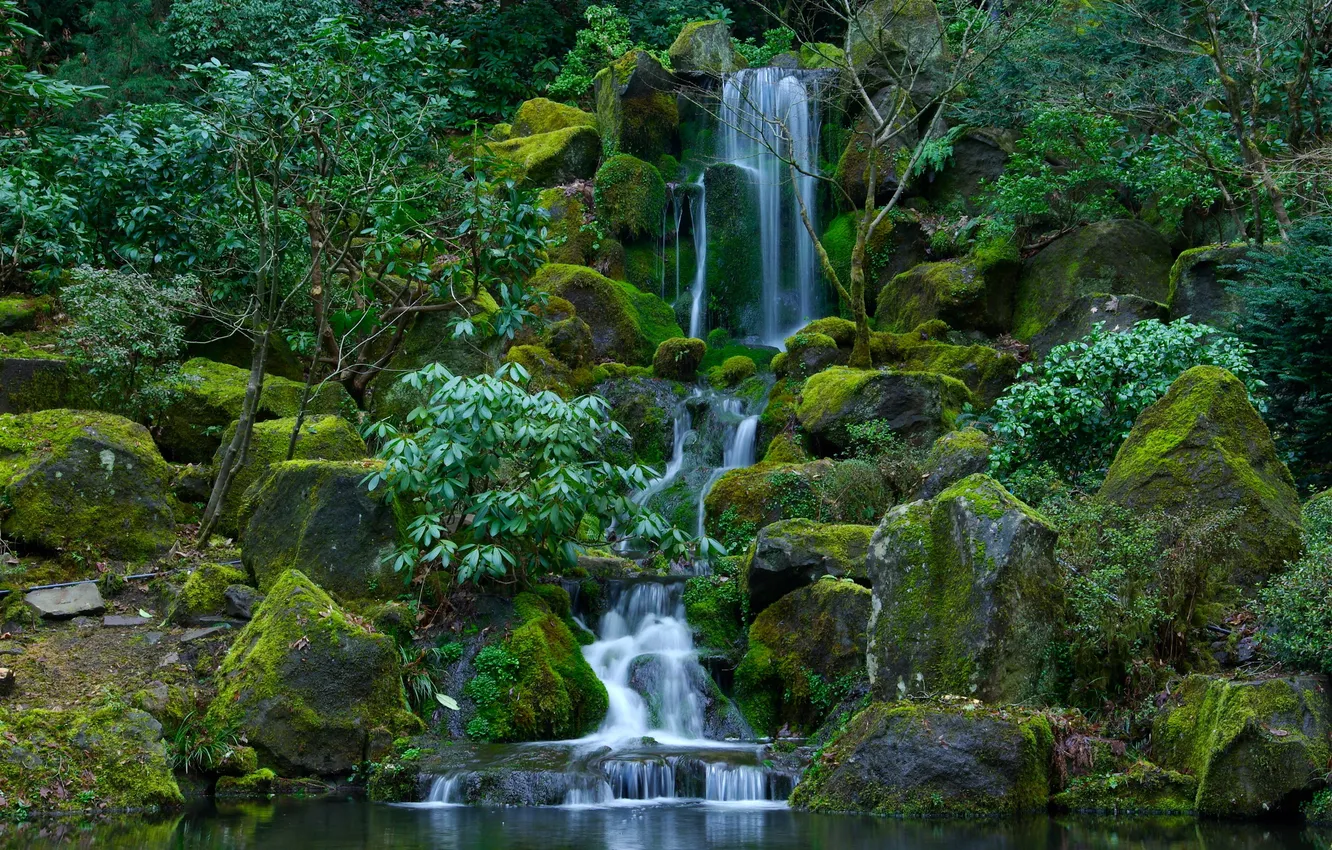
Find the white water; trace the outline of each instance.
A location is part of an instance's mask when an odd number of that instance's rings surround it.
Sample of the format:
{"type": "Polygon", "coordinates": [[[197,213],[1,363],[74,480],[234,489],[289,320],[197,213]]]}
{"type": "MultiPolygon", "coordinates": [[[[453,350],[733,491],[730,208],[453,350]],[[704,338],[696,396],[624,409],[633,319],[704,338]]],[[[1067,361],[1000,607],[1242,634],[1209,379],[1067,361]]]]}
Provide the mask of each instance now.
{"type": "Polygon", "coordinates": [[[695,192],[689,193],[690,211],[695,253],[695,272],[691,290],[691,306],[689,336],[693,338],[702,338],[704,333],[707,259],[706,193],[704,181],[700,178],[695,192]]]}
{"type": "Polygon", "coordinates": [[[684,465],[685,447],[693,433],[691,419],[687,405],[681,403],[675,415],[673,425],[673,446],[672,455],[662,475],[648,483],[646,487],[634,497],[638,504],[645,505],[649,500],[669,487],[679,475],[684,465]]]}
{"type": "MultiPolygon", "coordinates": [[[[736,424],[729,426],[724,446],[722,466],[713,471],[699,492],[696,515],[696,534],[701,537],[705,534],[705,500],[714,485],[727,471],[752,465],[755,461],[755,444],[759,415],[751,415],[739,420],[736,424]]],[[[728,398],[719,405],[723,414],[733,417],[738,416],[744,411],[740,399],[728,398]]]]}
{"type": "Polygon", "coordinates": [[[757,187],[759,236],[762,274],[762,326],[759,334],[765,344],[780,346],[786,336],[816,317],[820,307],[821,278],[814,243],[800,216],[796,195],[802,198],[814,227],[818,228],[816,168],[820,126],[814,74],[787,69],[767,67],[738,71],[723,78],[721,117],[721,160],[743,168],[757,187]],[[793,160],[799,168],[793,179],[789,163],[793,160]]]}

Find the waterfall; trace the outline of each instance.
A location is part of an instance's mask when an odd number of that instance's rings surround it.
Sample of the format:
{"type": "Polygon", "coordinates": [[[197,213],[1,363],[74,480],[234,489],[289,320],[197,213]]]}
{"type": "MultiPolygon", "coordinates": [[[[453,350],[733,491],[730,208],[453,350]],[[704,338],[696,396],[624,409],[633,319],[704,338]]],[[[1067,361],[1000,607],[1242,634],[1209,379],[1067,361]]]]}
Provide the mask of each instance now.
{"type": "MultiPolygon", "coordinates": [[[[681,404],[675,413],[673,425],[673,443],[672,456],[661,476],[651,481],[635,498],[638,504],[645,505],[648,501],[674,483],[684,464],[685,447],[691,434],[692,423],[687,405],[681,404]]],[[[691,397],[699,395],[696,389],[691,397]]]]}
{"type": "MultiPolygon", "coordinates": [[[[743,418],[728,428],[724,446],[722,466],[713,471],[698,494],[696,517],[696,534],[701,537],[705,535],[705,500],[715,483],[728,471],[749,466],[755,462],[755,445],[759,415],[751,415],[743,418]]],[[[720,403],[721,409],[724,415],[732,417],[740,416],[744,411],[739,399],[729,398],[720,403]]]]}
{"type": "Polygon", "coordinates": [[[768,67],[738,71],[724,77],[720,111],[721,131],[720,159],[744,169],[757,188],[759,241],[762,281],[762,324],[759,335],[765,344],[780,346],[787,335],[819,315],[821,275],[813,240],[801,219],[797,196],[803,201],[813,224],[817,229],[817,161],[820,128],[817,93],[818,73],[768,67]],[[792,178],[789,162],[796,164],[798,173],[792,178]]]}
{"type": "Polygon", "coordinates": [[[702,338],[704,333],[707,256],[706,194],[704,182],[701,177],[694,193],[690,193],[690,212],[695,252],[695,272],[691,292],[691,306],[689,336],[693,338],[702,338]]]}
{"type": "Polygon", "coordinates": [[[463,805],[459,787],[462,777],[457,774],[438,777],[433,780],[425,801],[436,805],[463,805]]]}
{"type": "Polygon", "coordinates": [[[673,214],[673,241],[675,253],[674,272],[674,298],[672,303],[677,302],[681,294],[680,285],[680,247],[679,234],[683,216],[684,204],[683,192],[677,184],[671,183],[671,203],[673,214]]]}

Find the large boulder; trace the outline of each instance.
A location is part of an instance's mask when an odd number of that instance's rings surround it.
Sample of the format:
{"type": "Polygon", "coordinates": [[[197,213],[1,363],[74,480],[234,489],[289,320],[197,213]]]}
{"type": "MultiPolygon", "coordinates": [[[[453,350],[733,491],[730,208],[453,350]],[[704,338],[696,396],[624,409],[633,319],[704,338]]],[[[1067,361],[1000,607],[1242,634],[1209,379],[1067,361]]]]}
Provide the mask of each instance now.
{"type": "Polygon", "coordinates": [[[1172,691],[1167,707],[1153,723],[1152,759],[1163,767],[1191,774],[1197,779],[1196,808],[1200,814],[1233,817],[1260,817],[1291,810],[1320,785],[1332,755],[1332,696],[1327,678],[1311,676],[1250,681],[1232,681],[1197,675],[1188,678],[1172,691]]]}
{"type": "Polygon", "coordinates": [[[748,650],[735,673],[736,700],[750,725],[760,734],[775,735],[784,727],[794,731],[812,732],[820,726],[844,696],[865,680],[866,627],[871,611],[871,591],[851,581],[826,578],[789,593],[759,613],[749,630],[748,650]]]}
{"type": "Polygon", "coordinates": [[[1076,297],[1056,316],[1029,340],[1031,349],[1042,358],[1055,347],[1081,339],[1088,334],[1099,324],[1108,332],[1117,333],[1127,331],[1139,322],[1151,320],[1162,321],[1168,319],[1168,311],[1165,305],[1156,301],[1134,295],[1117,295],[1095,293],[1076,297]]]}
{"type": "Polygon", "coordinates": [[[19,710],[0,709],[0,794],[7,802],[10,812],[153,811],[181,806],[184,801],[166,754],[161,725],[146,712],[127,708],[121,703],[111,703],[104,707],[55,711],[35,708],[19,710]]]}
{"type": "Polygon", "coordinates": [[[931,372],[899,372],[833,367],[812,376],[805,385],[795,414],[816,448],[825,454],[836,454],[850,448],[853,442],[849,427],[870,420],[885,420],[894,433],[913,443],[929,443],[951,427],[963,406],[971,400],[971,393],[961,381],[931,372]]]}
{"type": "Polygon", "coordinates": [[[721,537],[723,527],[738,524],[756,530],[784,518],[808,516],[814,505],[814,488],[819,480],[831,470],[832,462],[825,460],[804,464],[764,462],[728,471],[717,480],[704,499],[706,532],[713,537],[721,537]]]}
{"type": "Polygon", "coordinates": [[[966,816],[1009,815],[1046,810],[1051,784],[1050,770],[1054,742],[1050,723],[1041,714],[1028,715],[1009,710],[991,710],[970,701],[955,701],[940,703],[876,702],[852,718],[806,773],[791,796],[791,807],[824,812],[858,812],[898,816],[966,816]]]}
{"type": "Polygon", "coordinates": [[[585,190],[585,184],[565,187],[553,187],[542,191],[538,198],[538,208],[545,213],[548,238],[547,256],[550,262],[578,265],[590,265],[595,255],[595,250],[598,239],[594,228],[587,226],[591,223],[592,193],[585,190]]]}
{"type": "Polygon", "coordinates": [[[866,562],[870,540],[875,530],[872,526],[824,524],[801,518],[776,521],[759,531],[744,574],[751,615],[759,614],[779,599],[799,588],[814,583],[827,574],[868,585],[866,562]]]}
{"type": "Polygon", "coordinates": [[[881,116],[896,116],[893,124],[896,134],[886,144],[874,145],[873,138],[877,128],[868,115],[862,116],[857,122],[839,158],[834,176],[846,205],[863,207],[872,187],[876,204],[886,203],[895,192],[901,180],[905,162],[901,155],[916,143],[915,121],[916,112],[908,92],[895,86],[888,86],[876,92],[872,99],[881,116]],[[872,165],[874,185],[870,187],[872,165]]]}
{"type": "Polygon", "coordinates": [[[1016,262],[1012,260],[985,260],[968,258],[921,264],[893,278],[879,293],[876,304],[876,329],[901,334],[929,321],[941,320],[955,330],[975,330],[995,334],[1007,331],[1011,324],[1016,262]]]}
{"type": "Polygon", "coordinates": [[[665,182],[656,167],[629,154],[619,154],[606,160],[596,172],[594,196],[597,219],[604,223],[612,235],[623,240],[646,238],[656,239],[660,236],[667,199],[665,182]]]}
{"type": "Polygon", "coordinates": [[[649,364],[658,346],[665,339],[683,336],[672,309],[657,296],[642,292],[625,281],[612,280],[587,267],[550,263],[540,268],[530,281],[531,287],[564,299],[572,304],[577,314],[591,328],[593,348],[596,358],[631,364],[649,364]]]}
{"type": "Polygon", "coordinates": [[[261,590],[267,593],[288,570],[298,569],[318,582],[321,587],[347,598],[391,598],[400,592],[403,580],[389,565],[389,557],[400,541],[400,523],[393,507],[383,498],[383,490],[371,493],[363,480],[378,467],[374,461],[299,460],[272,464],[266,481],[249,492],[242,513],[242,558],[261,590]]]}
{"type": "Polygon", "coordinates": [[[628,434],[628,440],[617,440],[608,447],[613,454],[613,461],[622,465],[644,463],[661,470],[672,455],[674,446],[674,409],[679,402],[676,386],[665,380],[638,377],[613,379],[597,385],[594,391],[610,402],[610,417],[624,427],[628,434]]]}
{"type": "MultiPolygon", "coordinates": [[[[165,455],[173,461],[187,463],[205,463],[212,459],[220,444],[223,431],[239,418],[249,378],[249,370],[201,358],[193,358],[180,367],[183,379],[180,396],[164,410],[158,439],[165,455]]],[[[303,383],[267,374],[264,381],[256,418],[260,421],[297,415],[305,389],[303,383]]],[[[341,383],[327,382],[312,388],[306,414],[337,413],[356,406],[341,383]]]]}
{"type": "Polygon", "coordinates": [[[762,329],[762,261],[758,233],[758,190],[745,169],[735,164],[719,163],[707,167],[704,173],[708,243],[706,255],[706,289],[709,306],[709,324],[729,330],[734,336],[743,337],[760,333],[762,329]]]}
{"type": "Polygon", "coordinates": [[[524,102],[519,106],[511,126],[510,138],[521,138],[578,127],[596,127],[596,117],[592,114],[571,106],[544,98],[535,98],[524,102]]]}
{"type": "Polygon", "coordinates": [[[678,72],[695,72],[717,76],[743,68],[743,59],[735,53],[728,24],[721,20],[709,20],[686,23],[668,50],[672,68],[678,72]]]}
{"type": "Polygon", "coordinates": [[[329,595],[298,570],[287,570],[272,584],[270,593],[232,645],[217,673],[218,693],[208,711],[208,720],[221,728],[236,728],[259,753],[262,763],[286,775],[305,773],[327,775],[344,773],[357,764],[383,756],[397,737],[419,731],[422,724],[409,710],[403,688],[397,647],[389,636],[373,633],[348,617],[329,595]]]}
{"type": "Polygon", "coordinates": [[[562,185],[581,179],[589,179],[594,175],[601,152],[601,139],[596,129],[589,126],[571,126],[562,129],[490,143],[485,146],[491,154],[508,162],[518,173],[525,184],[536,187],[548,187],[562,185]]]}
{"type": "Polygon", "coordinates": [[[1013,335],[1024,342],[1033,339],[1080,297],[1091,295],[1132,295],[1163,304],[1167,300],[1172,254],[1168,240],[1148,225],[1138,220],[1114,220],[1091,224],[1059,238],[1027,261],[1019,277],[1013,315],[1013,335]]]}
{"type": "Polygon", "coordinates": [[[930,322],[909,333],[895,334],[874,332],[871,337],[871,353],[874,366],[902,373],[936,373],[961,382],[972,393],[974,402],[981,408],[988,408],[1016,379],[1020,364],[1015,355],[984,344],[954,345],[935,338],[945,327],[939,322],[930,322]]]}
{"type": "MultiPolygon", "coordinates": [[[[874,316],[877,308],[877,296],[896,276],[928,261],[927,240],[923,230],[916,221],[885,219],[868,236],[866,242],[867,269],[866,292],[867,310],[874,316]]],[[[852,254],[862,211],[854,210],[840,214],[827,223],[819,240],[828,254],[830,262],[842,281],[849,281],[852,254]]]]}
{"type": "Polygon", "coordinates": [[[911,500],[931,500],[949,487],[973,474],[984,472],[988,468],[991,443],[989,436],[982,430],[975,428],[966,428],[945,434],[935,441],[924,463],[925,474],[912,495],[911,500]]]}
{"type": "Polygon", "coordinates": [[[1253,249],[1243,246],[1211,246],[1182,251],[1171,269],[1167,299],[1170,320],[1188,317],[1193,322],[1230,330],[1236,317],[1244,313],[1244,298],[1228,289],[1230,284],[1240,279],[1240,275],[1232,266],[1250,254],[1253,249]]]}
{"type": "Polygon", "coordinates": [[[163,553],[174,541],[175,521],[171,493],[171,473],[146,428],[121,417],[104,413],[55,409],[17,415],[0,415],[0,487],[8,510],[3,521],[4,536],[24,546],[46,551],[91,549],[103,555],[126,559],[148,558],[163,553]]]}
{"type": "Polygon", "coordinates": [[[672,75],[647,50],[633,49],[599,72],[593,80],[598,125],[606,152],[610,154],[629,154],[651,163],[657,162],[663,155],[677,152],[677,133],[679,122],[679,113],[672,75]]]}
{"type": "Polygon", "coordinates": [[[695,338],[674,338],[664,341],[659,345],[653,358],[653,373],[658,378],[684,382],[691,382],[696,378],[699,365],[706,353],[706,344],[703,340],[695,338]]]}
{"type": "Polygon", "coordinates": [[[1235,542],[1224,560],[1232,580],[1250,586],[1299,555],[1301,544],[1300,501],[1289,472],[1278,456],[1267,427],[1250,403],[1245,385],[1224,369],[1200,365],[1181,374],[1164,397],[1143,411],[1116,455],[1100,491],[1100,497],[1138,514],[1159,510],[1176,516],[1184,512],[1213,513],[1232,510],[1241,512],[1230,526],[1235,542]]]}
{"type": "Polygon", "coordinates": [[[89,378],[59,353],[58,336],[50,332],[0,334],[0,413],[20,413],[59,408],[86,409],[93,407],[89,378]]]}
{"type": "Polygon", "coordinates": [[[919,691],[973,695],[988,702],[1016,703],[1035,695],[1045,667],[1046,652],[1063,609],[1061,574],[1053,555],[1057,534],[1048,521],[985,474],[975,474],[950,487],[934,499],[896,507],[885,518],[872,538],[867,565],[876,604],[871,618],[867,662],[872,689],[877,698],[890,699],[919,691]]]}
{"type": "Polygon", "coordinates": [[[946,49],[943,23],[933,0],[872,0],[856,6],[855,19],[849,24],[850,54],[847,58],[866,85],[896,83],[911,84],[913,97],[924,103],[939,93],[947,80],[946,49]]]}
{"type": "MultiPolygon", "coordinates": [[[[218,530],[233,537],[239,533],[243,503],[251,488],[260,487],[267,479],[273,464],[286,462],[296,418],[284,418],[255,423],[245,461],[234,473],[230,488],[219,517],[218,530]]],[[[292,460],[350,461],[365,458],[368,454],[365,442],[346,420],[334,415],[316,415],[305,418],[297,435],[292,460]]],[[[227,444],[233,438],[235,423],[227,430],[215,461],[216,466],[227,444]]]]}

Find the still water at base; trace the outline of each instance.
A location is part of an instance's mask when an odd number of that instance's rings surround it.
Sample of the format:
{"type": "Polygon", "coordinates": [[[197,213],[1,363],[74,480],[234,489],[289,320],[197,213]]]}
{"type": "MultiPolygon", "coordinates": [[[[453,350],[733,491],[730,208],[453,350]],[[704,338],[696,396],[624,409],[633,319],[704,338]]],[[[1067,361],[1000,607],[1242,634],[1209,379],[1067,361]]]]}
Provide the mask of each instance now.
{"type": "Polygon", "coordinates": [[[85,823],[66,821],[0,827],[0,848],[80,847],[191,850],[250,850],[319,848],[323,850],[555,850],[699,850],[715,848],[874,850],[1102,850],[1270,850],[1332,848],[1332,830],[1174,820],[1132,820],[1036,818],[1014,821],[910,821],[853,816],[815,815],[774,808],[738,808],[720,804],[627,805],[592,809],[548,808],[489,809],[465,807],[407,808],[346,801],[281,801],[208,806],[161,821],[130,819],[85,823]]]}

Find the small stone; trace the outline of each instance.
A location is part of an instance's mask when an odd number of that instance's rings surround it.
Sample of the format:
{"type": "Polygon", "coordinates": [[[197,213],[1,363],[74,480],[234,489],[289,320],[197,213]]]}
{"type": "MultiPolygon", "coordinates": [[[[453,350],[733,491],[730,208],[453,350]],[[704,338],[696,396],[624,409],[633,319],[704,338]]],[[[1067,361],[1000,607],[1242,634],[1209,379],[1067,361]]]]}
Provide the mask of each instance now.
{"type": "Polygon", "coordinates": [[[137,695],[138,707],[155,717],[159,716],[166,710],[170,697],[169,687],[165,683],[158,681],[152,681],[145,686],[144,690],[137,695]]]}
{"type": "Polygon", "coordinates": [[[104,611],[105,606],[96,583],[85,582],[65,587],[36,590],[25,595],[25,602],[40,616],[47,619],[66,619],[80,615],[99,614],[104,611]]]}
{"type": "Polygon", "coordinates": [[[151,619],[137,616],[111,615],[103,616],[102,626],[107,627],[135,627],[151,623],[151,619]]]}
{"type": "Polygon", "coordinates": [[[167,667],[178,663],[180,659],[179,654],[173,652],[165,656],[158,665],[160,667],[167,667]]]}
{"type": "Polygon", "coordinates": [[[186,643],[204,639],[225,631],[229,630],[229,626],[224,626],[218,625],[205,628],[200,628],[188,630],[181,638],[181,643],[186,643]]]}
{"type": "Polygon", "coordinates": [[[1235,651],[1235,658],[1238,664],[1245,664],[1251,662],[1256,658],[1258,650],[1258,642],[1253,636],[1246,636],[1238,641],[1235,651]]]}
{"type": "Polygon", "coordinates": [[[144,638],[147,644],[151,646],[160,642],[164,635],[164,633],[156,631],[145,633],[144,638]]]}
{"type": "Polygon", "coordinates": [[[16,679],[14,671],[8,668],[0,667],[0,696],[8,696],[14,693],[16,683],[16,679]]]}

